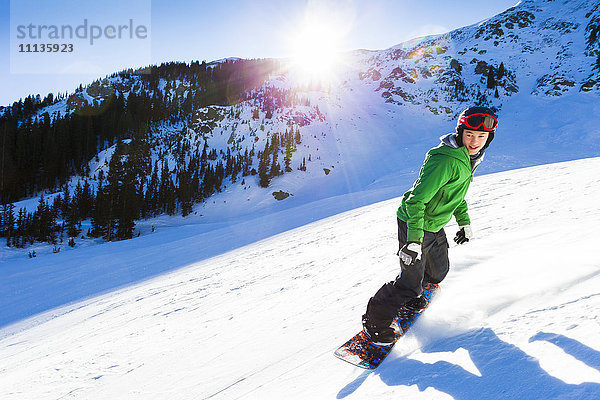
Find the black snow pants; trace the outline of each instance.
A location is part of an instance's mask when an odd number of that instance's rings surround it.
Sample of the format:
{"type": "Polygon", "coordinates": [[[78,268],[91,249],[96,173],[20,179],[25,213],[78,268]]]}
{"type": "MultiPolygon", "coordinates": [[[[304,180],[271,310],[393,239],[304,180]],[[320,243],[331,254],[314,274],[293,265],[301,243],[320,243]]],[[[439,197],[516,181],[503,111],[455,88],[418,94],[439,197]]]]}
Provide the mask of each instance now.
{"type": "MultiPolygon", "coordinates": [[[[400,261],[401,270],[396,279],[383,285],[369,301],[365,317],[369,322],[381,327],[387,327],[396,315],[400,307],[410,300],[420,295],[425,284],[430,283],[440,283],[445,277],[449,271],[448,244],[444,228],[436,233],[425,231],[422,246],[422,259],[409,266],[400,261]]],[[[398,237],[400,250],[407,242],[407,223],[398,218],[398,237]]]]}

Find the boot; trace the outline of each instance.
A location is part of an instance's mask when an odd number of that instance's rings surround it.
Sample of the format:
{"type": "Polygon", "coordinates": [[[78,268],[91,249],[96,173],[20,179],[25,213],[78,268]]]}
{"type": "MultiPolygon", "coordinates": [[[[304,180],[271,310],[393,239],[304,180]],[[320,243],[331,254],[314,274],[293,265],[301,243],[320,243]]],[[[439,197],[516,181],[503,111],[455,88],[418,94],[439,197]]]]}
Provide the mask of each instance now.
{"type": "Polygon", "coordinates": [[[369,321],[366,314],[362,317],[363,330],[370,339],[374,344],[383,346],[388,345],[395,343],[397,339],[401,336],[402,330],[394,320],[389,325],[379,326],[369,321]]]}

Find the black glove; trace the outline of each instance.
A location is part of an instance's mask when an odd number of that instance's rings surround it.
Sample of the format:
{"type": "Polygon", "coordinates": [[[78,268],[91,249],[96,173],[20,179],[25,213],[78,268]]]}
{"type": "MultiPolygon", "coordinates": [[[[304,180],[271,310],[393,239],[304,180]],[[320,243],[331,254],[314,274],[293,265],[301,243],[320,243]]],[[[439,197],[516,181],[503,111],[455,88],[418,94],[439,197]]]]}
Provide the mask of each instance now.
{"type": "Polygon", "coordinates": [[[469,241],[472,237],[472,230],[469,224],[465,226],[461,226],[454,239],[454,240],[458,245],[463,244],[469,241]]]}

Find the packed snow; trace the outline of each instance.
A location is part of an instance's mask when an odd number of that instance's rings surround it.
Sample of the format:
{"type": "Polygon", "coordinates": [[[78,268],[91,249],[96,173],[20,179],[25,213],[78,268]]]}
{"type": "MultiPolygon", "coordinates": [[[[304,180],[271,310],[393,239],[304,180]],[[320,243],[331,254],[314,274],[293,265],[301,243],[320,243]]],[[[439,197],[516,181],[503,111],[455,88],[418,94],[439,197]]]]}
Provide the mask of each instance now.
{"type": "MultiPolygon", "coordinates": [[[[464,246],[450,246],[452,270],[430,308],[378,369],[368,373],[334,358],[333,351],[360,328],[360,318],[369,297],[398,271],[395,213],[399,198],[356,208],[211,257],[216,249],[226,250],[227,244],[252,242],[249,226],[258,227],[298,215],[309,216],[320,204],[313,204],[206,233],[190,226],[166,229],[161,233],[130,240],[47,257],[59,259],[63,270],[31,263],[2,276],[1,315],[16,309],[25,314],[35,311],[34,298],[42,304],[57,296],[71,299],[84,286],[102,285],[101,279],[85,279],[95,270],[104,268],[104,278],[143,269],[181,268],[134,285],[66,305],[3,327],[0,342],[0,399],[111,398],[148,399],[181,398],[212,399],[319,398],[360,398],[383,399],[399,396],[416,399],[529,398],[596,399],[600,394],[599,254],[596,250],[599,219],[600,177],[589,172],[600,170],[600,157],[475,177],[468,196],[475,238],[464,246]],[[23,294],[30,291],[37,294],[32,299],[23,294]]],[[[446,230],[450,240],[457,227],[451,224],[446,230]]],[[[397,187],[398,196],[407,188],[397,187]]]]}

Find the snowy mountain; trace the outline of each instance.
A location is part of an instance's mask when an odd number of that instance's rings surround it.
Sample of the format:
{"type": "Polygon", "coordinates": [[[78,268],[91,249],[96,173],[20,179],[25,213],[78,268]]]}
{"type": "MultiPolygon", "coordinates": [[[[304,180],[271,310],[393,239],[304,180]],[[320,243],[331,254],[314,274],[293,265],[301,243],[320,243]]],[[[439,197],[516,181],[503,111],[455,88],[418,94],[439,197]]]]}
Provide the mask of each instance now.
{"type": "MultiPolygon", "coordinates": [[[[595,250],[599,213],[600,178],[588,172],[600,169],[600,157],[476,177],[468,196],[476,236],[469,244],[450,248],[452,268],[433,304],[377,371],[366,372],[334,358],[333,351],[360,328],[360,317],[371,294],[398,272],[394,214],[400,198],[361,207],[255,242],[253,226],[267,227],[279,221],[311,218],[317,208],[328,206],[322,201],[258,219],[249,219],[206,234],[188,224],[131,240],[41,258],[1,269],[0,309],[4,324],[18,314],[30,314],[42,304],[53,305],[54,299],[80,299],[87,293],[103,290],[107,281],[124,280],[145,270],[180,269],[140,283],[59,307],[0,330],[0,399],[76,399],[236,399],[309,398],[386,399],[399,396],[414,399],[528,398],[595,399],[600,395],[599,256],[595,250]],[[231,244],[250,244],[222,253],[231,244]]],[[[352,204],[352,194],[335,198],[336,202],[352,204]]],[[[457,230],[456,224],[446,227],[449,237],[457,230]]]]}
{"type": "MultiPolygon", "coordinates": [[[[599,112],[600,7],[592,2],[580,0],[562,1],[527,0],[488,20],[444,34],[416,39],[383,51],[358,51],[347,54],[333,82],[317,85],[297,80],[287,60],[262,61],[244,66],[242,59],[228,59],[206,64],[169,65],[137,71],[126,71],[96,82],[53,104],[36,111],[36,115],[98,114],[111,105],[112,94],[120,95],[124,104],[135,101],[135,110],[147,103],[166,101],[169,109],[156,117],[148,136],[150,170],[138,191],[149,192],[152,173],[168,176],[177,185],[196,169],[194,162],[205,148],[211,155],[206,162],[216,173],[222,167],[224,177],[216,190],[195,195],[194,214],[203,215],[208,222],[252,214],[266,214],[344,193],[356,193],[376,187],[383,189],[414,172],[427,149],[433,146],[440,135],[454,129],[456,115],[467,106],[476,103],[498,109],[501,128],[479,172],[485,173],[599,155],[600,135],[592,116],[599,112]],[[245,79],[232,81],[225,91],[233,99],[231,105],[224,96],[212,105],[202,106],[201,94],[214,90],[197,71],[219,71],[219,66],[233,70],[232,77],[245,70],[245,79]],[[269,189],[260,188],[259,166],[268,144],[271,148],[268,161],[269,189]],[[291,133],[301,135],[288,151],[282,138],[291,133]]],[[[102,155],[80,169],[88,172],[70,178],[71,194],[79,181],[87,180],[97,189],[100,170],[106,178],[115,140],[127,138],[114,136],[106,140],[102,155]]],[[[190,201],[175,188],[178,195],[174,207],[180,212],[190,201]]],[[[48,200],[54,199],[62,188],[55,186],[48,200]]],[[[207,182],[206,176],[199,176],[200,185],[207,182]]],[[[32,212],[38,200],[29,202],[32,212]]],[[[389,191],[378,199],[390,198],[389,191]]],[[[27,186],[14,181],[17,188],[27,186]]]]}
{"type": "Polygon", "coordinates": [[[597,4],[587,1],[531,1],[524,1],[500,14],[480,23],[453,31],[443,35],[426,38],[403,44],[378,54],[371,61],[371,67],[361,77],[379,82],[379,89],[388,101],[401,104],[409,103],[426,107],[435,113],[456,114],[454,104],[470,103],[473,99],[499,108],[517,93],[525,93],[538,97],[558,97],[568,94],[593,91],[597,92],[600,87],[598,59],[600,46],[600,10],[597,4]]]}

